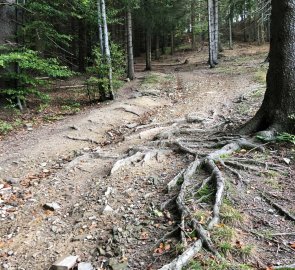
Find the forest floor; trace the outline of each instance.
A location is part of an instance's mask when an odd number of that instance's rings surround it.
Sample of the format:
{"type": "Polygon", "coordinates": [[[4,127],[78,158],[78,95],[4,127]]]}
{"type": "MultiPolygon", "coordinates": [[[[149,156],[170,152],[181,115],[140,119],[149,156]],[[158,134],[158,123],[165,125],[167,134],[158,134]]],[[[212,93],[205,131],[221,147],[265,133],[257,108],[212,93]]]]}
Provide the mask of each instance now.
{"type": "MultiPolygon", "coordinates": [[[[136,60],[136,81],[127,83],[119,90],[115,101],[97,105],[52,123],[27,124],[21,130],[1,138],[0,148],[0,269],[48,270],[56,260],[66,255],[78,255],[81,261],[91,263],[95,269],[159,269],[185,250],[177,234],[161,240],[167,232],[173,231],[179,222],[178,212],[172,208],[164,209],[163,203],[174,198],[177,192],[167,192],[167,184],[194,159],[193,155],[172,150],[166,146],[164,150],[145,152],[151,143],[157,141],[159,135],[173,127],[192,128],[190,118],[194,119],[193,128],[210,133],[212,128],[228,134],[253,116],[262,100],[265,88],[266,58],[268,47],[242,44],[231,50],[223,51],[219,66],[210,70],[206,62],[208,52],[179,52],[174,56],[155,62],[153,72],[144,72],[141,59],[136,60]],[[117,161],[126,157],[122,166],[117,161]]],[[[222,160],[228,162],[254,160],[262,166],[251,166],[241,172],[243,183],[242,187],[234,174],[222,169],[227,180],[220,222],[211,232],[211,238],[216,249],[226,260],[219,259],[204,249],[197,254],[186,269],[269,269],[294,263],[295,247],[295,230],[293,218],[295,214],[295,146],[290,144],[264,143],[266,150],[262,153],[255,149],[242,149],[229,156],[223,156],[222,160]]],[[[206,223],[211,213],[205,199],[194,216],[200,224],[206,223]]],[[[189,246],[196,238],[193,231],[188,230],[184,233],[189,246]]],[[[207,148],[201,146],[208,138],[199,137],[199,152],[208,152],[207,148]]],[[[201,195],[210,200],[211,191],[203,189],[201,195]]]]}

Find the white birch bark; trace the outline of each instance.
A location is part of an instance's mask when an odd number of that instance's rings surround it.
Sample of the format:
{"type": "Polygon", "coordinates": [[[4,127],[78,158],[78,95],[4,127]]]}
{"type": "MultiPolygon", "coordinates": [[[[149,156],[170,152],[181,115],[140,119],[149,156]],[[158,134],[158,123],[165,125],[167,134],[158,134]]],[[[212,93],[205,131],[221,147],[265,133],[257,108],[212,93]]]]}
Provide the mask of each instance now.
{"type": "Polygon", "coordinates": [[[112,66],[111,55],[109,43],[108,29],[107,22],[106,11],[105,0],[101,0],[101,12],[103,25],[104,37],[104,47],[105,55],[109,71],[108,70],[109,88],[110,99],[114,99],[113,87],[113,83],[112,66]]]}

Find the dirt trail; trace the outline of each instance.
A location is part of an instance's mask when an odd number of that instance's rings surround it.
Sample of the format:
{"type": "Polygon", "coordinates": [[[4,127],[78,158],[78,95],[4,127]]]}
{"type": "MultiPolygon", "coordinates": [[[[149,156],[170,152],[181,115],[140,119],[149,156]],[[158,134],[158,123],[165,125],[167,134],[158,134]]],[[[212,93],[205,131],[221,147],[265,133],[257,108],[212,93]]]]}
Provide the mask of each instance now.
{"type": "MultiPolygon", "coordinates": [[[[192,112],[213,121],[218,117],[230,118],[237,101],[245,95],[249,95],[262,86],[253,80],[256,66],[260,64],[264,56],[260,54],[248,63],[243,63],[236,60],[236,51],[227,51],[219,69],[209,70],[207,66],[201,59],[206,59],[206,53],[200,54],[196,57],[192,54],[181,54],[175,57],[190,58],[189,64],[176,66],[156,66],[156,71],[149,74],[138,73],[139,80],[135,83],[126,84],[120,91],[118,99],[100,107],[35,130],[19,134],[0,143],[0,183],[5,185],[0,191],[0,269],[48,269],[57,258],[69,254],[79,255],[82,261],[90,262],[98,269],[151,269],[155,269],[171,259],[176,254],[168,253],[160,256],[154,254],[155,244],[165,233],[174,227],[170,217],[159,211],[159,206],[169,197],[165,192],[166,183],[187,164],[191,158],[171,152],[144,163],[133,162],[133,166],[118,171],[110,175],[110,171],[115,161],[124,156],[129,149],[147,144],[159,131],[158,127],[142,133],[140,127],[144,124],[163,122],[183,117],[192,112]],[[44,210],[43,204],[56,202],[61,208],[54,211],[44,210]]],[[[249,54],[265,52],[267,47],[253,48],[239,48],[238,54],[249,54]]]]}

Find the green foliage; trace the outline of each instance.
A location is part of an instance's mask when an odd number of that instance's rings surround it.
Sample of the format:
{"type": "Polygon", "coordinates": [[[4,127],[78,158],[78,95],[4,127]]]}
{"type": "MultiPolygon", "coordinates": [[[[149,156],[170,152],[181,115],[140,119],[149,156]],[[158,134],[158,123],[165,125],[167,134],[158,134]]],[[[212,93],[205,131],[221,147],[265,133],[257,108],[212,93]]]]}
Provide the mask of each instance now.
{"type": "Polygon", "coordinates": [[[61,106],[61,111],[66,114],[75,114],[79,112],[80,112],[80,103],[74,103],[70,104],[61,106]]]}
{"type": "MultiPolygon", "coordinates": [[[[109,82],[108,77],[109,68],[107,63],[102,55],[100,51],[100,46],[93,48],[94,65],[86,70],[93,75],[87,81],[88,84],[97,84],[100,90],[107,91],[109,82]]],[[[125,59],[124,52],[120,46],[114,43],[111,43],[111,56],[112,60],[113,78],[113,85],[114,89],[119,88],[122,84],[121,80],[124,75],[125,71],[125,59]]]]}
{"type": "Polygon", "coordinates": [[[7,122],[5,121],[0,120],[0,135],[4,135],[11,131],[12,129],[13,131],[13,126],[7,122]]]}
{"type": "Polygon", "coordinates": [[[0,55],[0,62],[1,78],[11,86],[0,90],[0,94],[8,95],[12,99],[17,98],[24,102],[29,94],[33,94],[44,102],[48,102],[49,96],[43,93],[38,89],[41,87],[45,87],[48,82],[37,77],[38,76],[48,76],[53,78],[64,77],[68,77],[74,74],[67,67],[61,66],[56,59],[44,59],[38,56],[38,53],[32,50],[22,49],[23,50],[9,51],[0,55]],[[14,81],[14,85],[10,84],[14,81]]]}
{"type": "Polygon", "coordinates": [[[255,137],[263,141],[270,142],[268,141],[284,142],[288,142],[294,144],[295,144],[295,135],[289,134],[291,133],[283,132],[284,133],[279,133],[278,135],[271,137],[267,137],[260,135],[258,135],[255,137]]]}
{"type": "Polygon", "coordinates": [[[280,142],[289,142],[293,144],[295,144],[295,135],[294,135],[284,132],[285,133],[280,133],[276,138],[277,141],[280,142]]]}

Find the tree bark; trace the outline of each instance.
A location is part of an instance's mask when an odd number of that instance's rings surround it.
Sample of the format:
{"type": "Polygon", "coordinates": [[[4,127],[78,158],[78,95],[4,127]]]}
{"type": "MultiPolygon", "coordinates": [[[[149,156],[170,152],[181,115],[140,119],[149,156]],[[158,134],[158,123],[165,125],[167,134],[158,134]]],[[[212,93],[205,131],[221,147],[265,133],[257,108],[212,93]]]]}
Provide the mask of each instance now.
{"type": "Polygon", "coordinates": [[[233,48],[233,43],[232,28],[232,16],[230,15],[228,20],[229,24],[229,49],[232,50],[233,48]]]}
{"type": "Polygon", "coordinates": [[[152,69],[151,64],[151,30],[148,28],[146,31],[146,70],[149,71],[152,69]]]}
{"type": "Polygon", "coordinates": [[[155,55],[155,59],[158,60],[160,59],[160,38],[159,34],[156,34],[156,42],[155,46],[156,44],[155,55]]]}
{"type": "Polygon", "coordinates": [[[213,4],[214,12],[213,17],[214,15],[214,47],[215,45],[214,52],[214,58],[215,64],[218,64],[218,60],[219,44],[220,44],[219,41],[219,6],[218,0],[213,0],[213,4]]]}
{"type": "Polygon", "coordinates": [[[105,0],[101,0],[101,11],[103,26],[104,36],[103,34],[104,42],[104,49],[106,60],[108,67],[108,78],[109,82],[108,89],[110,95],[110,99],[114,99],[113,86],[113,78],[112,65],[110,49],[109,43],[108,30],[107,19],[106,15],[106,11],[105,0]]]}
{"type": "Polygon", "coordinates": [[[100,0],[98,0],[97,3],[98,19],[98,26],[99,38],[101,54],[103,55],[105,54],[104,51],[103,33],[101,17],[101,4],[100,0]]]}
{"type": "Polygon", "coordinates": [[[175,44],[174,35],[174,31],[171,31],[171,50],[170,54],[173,55],[174,55],[175,51],[175,44]]]}
{"type": "Polygon", "coordinates": [[[209,44],[209,63],[211,68],[214,68],[217,63],[218,65],[218,59],[217,61],[218,55],[218,38],[219,34],[218,33],[218,5],[217,0],[208,0],[208,24],[209,44]]]}
{"type": "Polygon", "coordinates": [[[78,61],[79,71],[81,72],[85,72],[86,70],[86,57],[87,53],[86,28],[86,23],[84,19],[80,19],[79,22],[78,26],[79,30],[78,29],[79,43],[79,50],[78,61]]]}
{"type": "Polygon", "coordinates": [[[249,121],[241,130],[242,133],[250,133],[263,130],[275,130],[279,132],[285,131],[291,133],[295,133],[295,46],[295,0],[272,0],[271,31],[270,54],[269,69],[267,75],[267,87],[263,102],[259,110],[252,120],[249,121]]]}
{"type": "Polygon", "coordinates": [[[132,16],[130,8],[128,8],[127,13],[127,42],[128,60],[128,72],[127,77],[131,80],[135,79],[134,78],[134,65],[133,48],[132,29],[132,16]]]}
{"type": "Polygon", "coordinates": [[[191,0],[191,40],[192,50],[196,50],[196,35],[195,31],[196,21],[196,2],[195,0],[191,0]]]}

